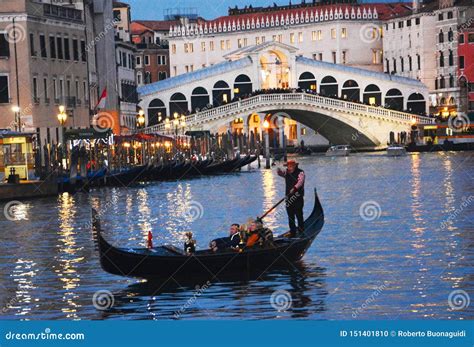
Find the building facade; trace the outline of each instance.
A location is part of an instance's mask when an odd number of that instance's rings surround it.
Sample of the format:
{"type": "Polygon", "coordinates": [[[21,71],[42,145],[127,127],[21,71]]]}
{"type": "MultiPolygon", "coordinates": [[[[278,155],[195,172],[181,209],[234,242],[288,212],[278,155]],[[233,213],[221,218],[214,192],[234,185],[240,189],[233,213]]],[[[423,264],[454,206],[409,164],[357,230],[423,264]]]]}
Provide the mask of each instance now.
{"type": "Polygon", "coordinates": [[[326,4],[318,5],[314,3],[303,3],[298,5],[276,6],[263,9],[234,9],[229,11],[229,15],[212,20],[199,20],[195,23],[187,23],[171,26],[169,34],[171,77],[216,64],[225,60],[224,56],[238,49],[275,41],[296,47],[302,56],[316,60],[352,66],[375,71],[383,71],[382,25],[383,21],[408,12],[410,8],[401,3],[381,4],[326,4]]]}
{"type": "Polygon", "coordinates": [[[384,72],[419,79],[429,87],[430,93],[430,112],[443,117],[454,116],[458,113],[461,94],[459,65],[463,62],[458,50],[459,28],[469,26],[474,14],[474,2],[470,0],[441,0],[418,5],[415,1],[415,6],[409,14],[386,21],[383,43],[385,64],[384,72]]]}
{"type": "Polygon", "coordinates": [[[87,61],[88,56],[86,40],[86,28],[84,12],[73,4],[62,6],[30,0],[7,0],[2,2],[0,18],[0,114],[0,127],[39,133],[41,143],[62,142],[62,128],[57,119],[60,105],[64,105],[69,116],[65,125],[68,128],[89,128],[90,101],[88,68],[87,61]]]}
{"type": "Polygon", "coordinates": [[[459,105],[460,111],[466,114],[474,112],[474,21],[468,25],[462,25],[458,27],[458,46],[459,62],[458,69],[460,92],[460,100],[459,105]]]}

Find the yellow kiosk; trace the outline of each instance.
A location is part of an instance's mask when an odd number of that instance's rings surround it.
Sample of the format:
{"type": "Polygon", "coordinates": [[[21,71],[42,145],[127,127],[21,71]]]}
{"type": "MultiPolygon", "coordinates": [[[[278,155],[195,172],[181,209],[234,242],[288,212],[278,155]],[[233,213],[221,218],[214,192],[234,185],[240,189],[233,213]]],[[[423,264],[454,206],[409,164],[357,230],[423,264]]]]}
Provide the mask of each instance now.
{"type": "Polygon", "coordinates": [[[16,175],[17,174],[21,180],[28,180],[30,175],[29,171],[34,169],[33,138],[33,134],[29,133],[22,133],[5,130],[0,130],[0,177],[2,180],[6,180],[12,171],[13,168],[16,175]]]}

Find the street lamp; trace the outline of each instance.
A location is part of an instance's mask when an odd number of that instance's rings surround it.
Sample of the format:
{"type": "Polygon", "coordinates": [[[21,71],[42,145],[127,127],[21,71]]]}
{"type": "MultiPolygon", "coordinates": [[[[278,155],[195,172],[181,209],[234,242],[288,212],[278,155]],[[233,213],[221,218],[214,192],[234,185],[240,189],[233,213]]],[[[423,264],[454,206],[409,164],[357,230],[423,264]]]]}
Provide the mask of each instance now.
{"type": "Polygon", "coordinates": [[[160,112],[158,112],[158,123],[161,123],[162,119],[162,113],[160,112]]]}
{"type": "Polygon", "coordinates": [[[169,117],[166,117],[165,122],[165,132],[168,133],[169,133],[171,126],[169,117]]]}
{"type": "Polygon", "coordinates": [[[20,107],[17,105],[12,107],[12,111],[14,112],[15,116],[15,121],[14,119],[15,126],[15,130],[21,132],[21,124],[19,115],[20,111],[20,107]]]}
{"type": "Polygon", "coordinates": [[[144,111],[141,109],[140,108],[137,118],[138,127],[141,128],[145,125],[145,120],[144,111]]]}
{"type": "MultiPolygon", "coordinates": [[[[58,121],[62,128],[62,145],[63,151],[61,151],[64,155],[62,163],[62,167],[65,169],[67,168],[67,164],[66,160],[67,154],[66,149],[67,151],[66,145],[65,126],[68,116],[66,112],[65,106],[61,105],[59,107],[59,112],[57,116],[58,121]]],[[[58,141],[59,143],[59,138],[58,141]]]]}
{"type": "Polygon", "coordinates": [[[269,132],[270,122],[269,124],[268,120],[265,120],[263,124],[263,126],[265,130],[265,151],[266,165],[266,169],[270,169],[270,157],[269,138],[269,132]]]}

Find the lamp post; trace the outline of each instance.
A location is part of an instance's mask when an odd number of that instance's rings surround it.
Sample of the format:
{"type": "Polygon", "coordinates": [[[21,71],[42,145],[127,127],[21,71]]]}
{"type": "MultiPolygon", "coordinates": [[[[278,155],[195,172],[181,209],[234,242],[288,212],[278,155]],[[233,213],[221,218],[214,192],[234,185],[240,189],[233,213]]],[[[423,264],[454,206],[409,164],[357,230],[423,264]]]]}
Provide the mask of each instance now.
{"type": "Polygon", "coordinates": [[[165,132],[169,134],[169,133],[171,126],[169,117],[166,117],[165,122],[165,132]]]}
{"type": "Polygon", "coordinates": [[[20,107],[17,105],[12,107],[12,111],[14,112],[15,116],[15,121],[14,119],[15,127],[15,131],[21,132],[21,122],[19,112],[20,114],[20,107]]]}
{"type": "Polygon", "coordinates": [[[269,138],[269,130],[270,124],[266,119],[263,124],[264,129],[265,133],[265,152],[266,164],[265,168],[268,169],[270,169],[270,157],[269,138]]]}
{"type": "MultiPolygon", "coordinates": [[[[64,154],[63,160],[62,167],[67,170],[67,162],[63,161],[66,159],[67,155],[66,140],[65,131],[65,125],[67,121],[67,114],[65,111],[65,106],[60,104],[59,108],[59,112],[57,116],[58,121],[61,126],[62,130],[62,141],[61,139],[63,151],[61,151],[63,155],[64,154]]],[[[59,138],[58,141],[59,143],[59,138]]]]}
{"type": "MultiPolygon", "coordinates": [[[[137,124],[139,129],[141,129],[144,127],[145,123],[145,118],[143,109],[140,109],[137,118],[137,124]]],[[[143,139],[142,138],[141,145],[141,164],[143,165],[145,162],[145,143],[143,139]]]]}

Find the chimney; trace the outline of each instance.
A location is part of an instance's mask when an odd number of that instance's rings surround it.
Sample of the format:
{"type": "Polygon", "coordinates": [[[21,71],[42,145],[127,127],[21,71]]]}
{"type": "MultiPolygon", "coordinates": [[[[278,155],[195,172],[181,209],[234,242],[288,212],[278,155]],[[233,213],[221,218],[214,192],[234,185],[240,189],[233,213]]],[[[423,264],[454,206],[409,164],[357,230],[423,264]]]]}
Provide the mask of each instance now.
{"type": "Polygon", "coordinates": [[[418,13],[418,12],[420,8],[420,0],[413,0],[412,5],[413,14],[414,13],[418,13]]]}

